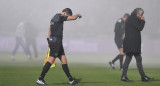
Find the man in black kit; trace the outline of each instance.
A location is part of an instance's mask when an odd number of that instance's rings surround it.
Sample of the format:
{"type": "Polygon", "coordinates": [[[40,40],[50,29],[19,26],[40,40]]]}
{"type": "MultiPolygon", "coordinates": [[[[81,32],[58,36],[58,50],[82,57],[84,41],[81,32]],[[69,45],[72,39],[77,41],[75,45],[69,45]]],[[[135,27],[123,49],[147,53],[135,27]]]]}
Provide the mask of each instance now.
{"type": "Polygon", "coordinates": [[[136,60],[137,66],[138,69],[141,76],[142,81],[150,81],[154,79],[152,78],[150,78],[145,75],[142,64],[141,49],[141,32],[143,29],[145,24],[144,15],[143,17],[144,11],[142,8],[136,8],[131,14],[131,15],[128,19],[126,23],[125,32],[125,36],[123,44],[124,52],[125,54],[126,52],[126,57],[125,61],[123,65],[123,70],[122,74],[121,81],[130,82],[128,81],[132,81],[127,78],[127,72],[129,64],[132,59],[132,56],[134,56],[136,60]]]}
{"type": "Polygon", "coordinates": [[[68,64],[67,66],[67,61],[64,51],[62,43],[63,35],[63,23],[64,21],[75,20],[78,18],[81,18],[81,15],[79,14],[75,14],[77,15],[72,16],[72,10],[69,8],[65,8],[62,12],[57,14],[51,19],[49,33],[49,39],[48,41],[50,49],[50,56],[47,63],[44,66],[41,74],[39,78],[36,82],[38,84],[42,85],[46,85],[45,80],[44,82],[44,78],[46,74],[50,68],[51,64],[53,64],[53,63],[57,57],[59,58],[62,64],[63,71],[64,71],[67,76],[69,80],[69,84],[73,85],[76,84],[81,81],[81,77],[80,79],[76,79],[72,77],[69,71],[68,64]]]}
{"type": "Polygon", "coordinates": [[[127,13],[125,14],[124,15],[124,16],[117,21],[115,25],[115,31],[114,29],[115,34],[115,38],[114,39],[118,49],[119,49],[120,54],[117,55],[116,58],[115,58],[111,61],[109,63],[113,70],[114,68],[115,70],[114,64],[119,58],[120,62],[120,70],[123,70],[122,66],[123,64],[123,58],[125,54],[124,55],[123,48],[123,42],[124,38],[125,24],[126,21],[129,16],[129,14],[127,13]]]}

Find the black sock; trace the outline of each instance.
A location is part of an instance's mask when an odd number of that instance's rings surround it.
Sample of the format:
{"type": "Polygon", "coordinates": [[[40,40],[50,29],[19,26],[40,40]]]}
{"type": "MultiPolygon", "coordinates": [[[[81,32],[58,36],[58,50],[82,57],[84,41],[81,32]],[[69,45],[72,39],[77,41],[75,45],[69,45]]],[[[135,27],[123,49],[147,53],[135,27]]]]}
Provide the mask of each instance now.
{"type": "Polygon", "coordinates": [[[115,63],[119,58],[120,60],[121,55],[120,54],[116,56],[112,61],[112,63],[115,63]]]}
{"type": "Polygon", "coordinates": [[[43,80],[46,74],[50,68],[51,64],[52,63],[47,62],[44,66],[41,74],[39,78],[39,80],[43,80]]]}
{"type": "Polygon", "coordinates": [[[74,80],[73,79],[69,71],[68,65],[66,64],[62,64],[63,71],[64,71],[67,76],[69,80],[70,81],[74,80]]]}
{"type": "Polygon", "coordinates": [[[121,55],[120,58],[120,69],[124,68],[123,67],[123,59],[124,55],[121,55]]]}

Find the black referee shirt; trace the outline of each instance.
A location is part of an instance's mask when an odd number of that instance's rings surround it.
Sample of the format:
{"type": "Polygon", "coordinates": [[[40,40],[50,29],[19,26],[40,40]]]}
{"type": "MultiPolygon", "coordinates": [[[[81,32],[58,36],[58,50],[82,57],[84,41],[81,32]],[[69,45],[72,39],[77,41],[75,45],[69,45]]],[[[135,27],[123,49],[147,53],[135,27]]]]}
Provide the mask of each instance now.
{"type": "Polygon", "coordinates": [[[51,20],[50,24],[51,30],[51,37],[54,37],[63,38],[63,22],[67,20],[68,16],[65,16],[60,14],[56,14],[51,20]]]}
{"type": "Polygon", "coordinates": [[[123,34],[124,36],[125,28],[125,23],[122,19],[122,18],[118,20],[115,25],[115,31],[114,29],[115,35],[115,37],[122,38],[123,34]]]}

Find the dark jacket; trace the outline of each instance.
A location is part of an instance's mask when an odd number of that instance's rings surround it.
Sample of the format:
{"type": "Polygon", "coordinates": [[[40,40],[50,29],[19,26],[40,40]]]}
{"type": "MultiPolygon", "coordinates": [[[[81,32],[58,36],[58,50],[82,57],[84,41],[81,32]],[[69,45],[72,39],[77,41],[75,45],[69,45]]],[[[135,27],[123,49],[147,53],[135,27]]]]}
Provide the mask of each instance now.
{"type": "Polygon", "coordinates": [[[122,18],[120,19],[116,22],[114,31],[115,33],[115,38],[114,39],[116,44],[118,48],[118,49],[123,48],[123,40],[125,27],[125,20],[124,22],[122,18]]]}
{"type": "Polygon", "coordinates": [[[125,23],[122,18],[118,20],[115,25],[115,31],[114,29],[115,35],[115,37],[122,39],[122,38],[124,34],[125,27],[125,23]]]}
{"type": "Polygon", "coordinates": [[[132,13],[130,17],[128,19],[126,23],[125,32],[125,38],[123,42],[123,46],[125,54],[126,53],[131,53],[129,52],[133,53],[131,52],[136,53],[141,53],[141,31],[143,30],[145,23],[145,21],[138,18],[137,18],[136,14],[132,13]]]}

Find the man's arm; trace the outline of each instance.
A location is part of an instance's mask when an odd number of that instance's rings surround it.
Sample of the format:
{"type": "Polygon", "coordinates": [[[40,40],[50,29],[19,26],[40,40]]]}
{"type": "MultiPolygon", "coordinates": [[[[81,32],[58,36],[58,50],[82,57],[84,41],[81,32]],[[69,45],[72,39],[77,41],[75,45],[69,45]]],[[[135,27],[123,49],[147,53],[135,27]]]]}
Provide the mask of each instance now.
{"type": "Polygon", "coordinates": [[[121,34],[119,34],[121,25],[120,22],[116,22],[115,27],[115,33],[119,35],[121,34]]]}
{"type": "Polygon", "coordinates": [[[49,29],[49,36],[48,36],[50,39],[51,35],[51,26],[49,29]]]}
{"type": "Polygon", "coordinates": [[[115,34],[119,35],[123,40],[123,35],[124,33],[122,27],[123,24],[121,22],[117,22],[115,26],[115,34]]]}
{"type": "Polygon", "coordinates": [[[68,16],[67,21],[72,20],[76,20],[77,18],[81,18],[81,14],[77,14],[73,16],[68,16]]]}
{"type": "Polygon", "coordinates": [[[145,21],[143,20],[138,21],[140,22],[136,22],[134,26],[135,28],[136,29],[140,31],[142,31],[144,27],[145,23],[145,21]]]}
{"type": "Polygon", "coordinates": [[[142,31],[144,27],[145,23],[144,16],[143,18],[141,18],[137,21],[133,21],[129,23],[134,27],[134,28],[140,31],[142,31]]]}

